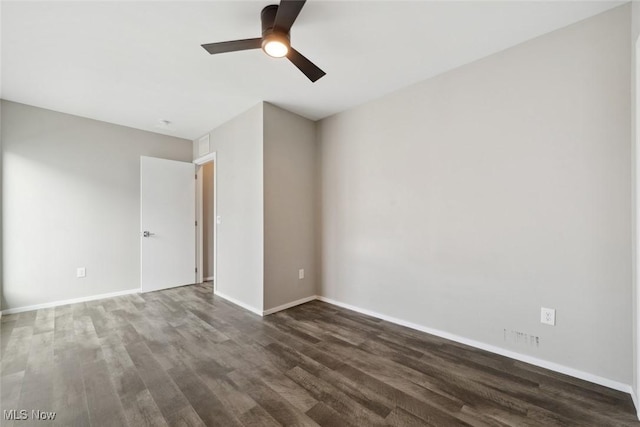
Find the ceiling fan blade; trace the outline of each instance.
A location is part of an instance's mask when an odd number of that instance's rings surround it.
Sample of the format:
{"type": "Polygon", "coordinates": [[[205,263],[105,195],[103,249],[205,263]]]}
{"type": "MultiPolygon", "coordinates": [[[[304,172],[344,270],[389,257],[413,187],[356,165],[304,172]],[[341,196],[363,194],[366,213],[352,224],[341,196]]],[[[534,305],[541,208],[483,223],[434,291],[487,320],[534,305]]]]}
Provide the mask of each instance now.
{"type": "Polygon", "coordinates": [[[313,82],[314,82],[323,77],[326,73],[297,51],[290,47],[287,57],[293,64],[313,82]]]}
{"type": "Polygon", "coordinates": [[[274,31],[277,31],[285,33],[289,33],[291,27],[295,21],[305,3],[306,0],[281,0],[279,5],[274,23],[274,31]]]}
{"type": "Polygon", "coordinates": [[[251,39],[246,39],[223,42],[206,44],[200,45],[211,54],[216,54],[244,50],[261,48],[262,38],[253,38],[251,39]]]}

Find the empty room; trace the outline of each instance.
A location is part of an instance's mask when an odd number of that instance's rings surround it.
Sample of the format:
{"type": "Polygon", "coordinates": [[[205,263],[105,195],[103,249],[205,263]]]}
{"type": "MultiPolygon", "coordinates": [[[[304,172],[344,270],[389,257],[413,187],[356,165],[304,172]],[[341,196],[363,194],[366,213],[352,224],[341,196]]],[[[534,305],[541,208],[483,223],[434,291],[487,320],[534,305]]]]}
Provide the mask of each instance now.
{"type": "Polygon", "coordinates": [[[0,6],[0,426],[19,426],[640,426],[640,340],[638,276],[640,269],[640,146],[638,142],[640,69],[640,3],[620,1],[325,1],[1,1],[0,6]]]}

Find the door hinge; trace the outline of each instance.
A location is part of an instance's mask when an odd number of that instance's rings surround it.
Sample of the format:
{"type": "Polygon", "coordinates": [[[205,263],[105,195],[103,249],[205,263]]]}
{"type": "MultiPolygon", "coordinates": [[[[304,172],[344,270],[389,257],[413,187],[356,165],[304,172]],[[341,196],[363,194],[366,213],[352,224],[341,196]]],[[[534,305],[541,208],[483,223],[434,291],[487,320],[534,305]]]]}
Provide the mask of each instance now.
{"type": "Polygon", "coordinates": [[[195,224],[196,228],[197,227],[198,223],[196,219],[195,224]]]}
{"type": "Polygon", "coordinates": [[[196,173],[195,178],[197,181],[198,176],[196,173]]]}
{"type": "Polygon", "coordinates": [[[198,271],[197,266],[195,269],[196,274],[198,271]]]}

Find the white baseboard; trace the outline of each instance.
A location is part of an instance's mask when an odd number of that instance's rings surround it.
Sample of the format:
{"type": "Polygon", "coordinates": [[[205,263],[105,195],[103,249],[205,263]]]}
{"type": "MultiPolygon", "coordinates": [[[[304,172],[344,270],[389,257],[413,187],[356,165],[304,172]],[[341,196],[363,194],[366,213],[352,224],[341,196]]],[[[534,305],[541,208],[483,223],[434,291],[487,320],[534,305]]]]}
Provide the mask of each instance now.
{"type": "Polygon", "coordinates": [[[640,421],[640,408],[638,398],[634,389],[632,388],[631,392],[631,396],[636,412],[638,418],[640,421]]]}
{"type": "Polygon", "coordinates": [[[631,394],[632,390],[632,386],[620,382],[595,375],[590,373],[534,357],[522,354],[495,346],[463,337],[443,331],[427,327],[358,307],[321,296],[317,296],[318,300],[396,324],[427,333],[443,338],[477,348],[537,366],[607,387],[612,389],[631,394]]]}
{"type": "Polygon", "coordinates": [[[295,306],[309,302],[318,298],[318,297],[314,295],[312,296],[307,297],[294,301],[263,311],[264,316],[272,314],[276,312],[284,310],[295,306]]]}
{"type": "Polygon", "coordinates": [[[23,312],[55,307],[65,305],[79,303],[126,295],[131,294],[140,293],[141,289],[137,288],[133,289],[115,292],[90,296],[51,302],[33,305],[14,308],[2,310],[1,314],[14,314],[23,312]]]}
{"type": "MultiPolygon", "coordinates": [[[[638,398],[630,385],[602,377],[576,369],[548,361],[463,337],[443,331],[420,325],[349,304],[340,302],[323,296],[311,296],[263,311],[242,302],[225,294],[215,291],[215,295],[252,312],[260,316],[268,315],[298,305],[306,303],[315,299],[340,307],[413,329],[427,333],[507,357],[597,384],[616,390],[630,394],[636,408],[640,420],[640,408],[638,398]]],[[[138,293],[141,289],[137,288],[128,290],[58,301],[7,309],[0,311],[0,316],[4,314],[13,314],[41,309],[114,297],[138,293]]]]}
{"type": "Polygon", "coordinates": [[[204,281],[212,281],[214,280],[214,276],[208,276],[210,277],[206,277],[205,276],[204,281]]]}
{"type": "Polygon", "coordinates": [[[260,316],[264,316],[262,310],[260,310],[238,300],[234,298],[224,294],[216,290],[214,294],[234,304],[239,306],[260,316]]]}

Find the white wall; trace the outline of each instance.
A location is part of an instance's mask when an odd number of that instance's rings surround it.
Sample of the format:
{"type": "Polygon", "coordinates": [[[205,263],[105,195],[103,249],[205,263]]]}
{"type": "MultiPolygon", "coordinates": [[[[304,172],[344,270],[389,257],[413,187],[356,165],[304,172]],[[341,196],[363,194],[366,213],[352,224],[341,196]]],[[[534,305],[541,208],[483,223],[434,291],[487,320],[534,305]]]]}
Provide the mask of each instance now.
{"type": "Polygon", "coordinates": [[[632,284],[631,252],[630,8],[629,4],[552,33],[319,122],[322,175],[322,295],[352,305],[570,367],[629,385],[632,381],[631,306],[632,284]],[[552,327],[540,324],[540,306],[557,308],[557,325],[552,327]],[[511,330],[541,337],[539,347],[511,341],[511,330]]]}
{"type": "MultiPolygon", "coordinates": [[[[216,152],[217,204],[217,215],[221,217],[221,223],[217,227],[217,263],[216,282],[217,292],[252,307],[256,311],[262,311],[263,303],[263,238],[264,226],[263,203],[263,107],[262,102],[210,132],[210,152],[216,152]]],[[[197,139],[193,144],[193,155],[198,158],[197,139]]]]}
{"type": "Polygon", "coordinates": [[[266,310],[308,297],[316,295],[315,230],[315,208],[316,146],[315,123],[307,119],[267,103],[264,103],[264,243],[265,247],[264,306],[266,310]],[[299,280],[298,269],[304,269],[304,279],[299,280]]]}
{"type": "Polygon", "coordinates": [[[2,171],[3,225],[3,308],[8,309],[140,288],[140,197],[140,155],[187,161],[191,160],[191,141],[184,140],[10,102],[2,101],[1,119],[2,147],[4,166],[2,171]],[[76,267],[86,267],[86,278],[76,279],[76,267]]]}
{"type": "Polygon", "coordinates": [[[214,164],[211,162],[203,165],[202,169],[203,191],[203,196],[202,200],[203,206],[203,216],[202,220],[203,238],[203,278],[213,277],[214,273],[214,263],[213,259],[214,253],[214,233],[215,229],[214,222],[215,222],[214,215],[214,164]]]}

